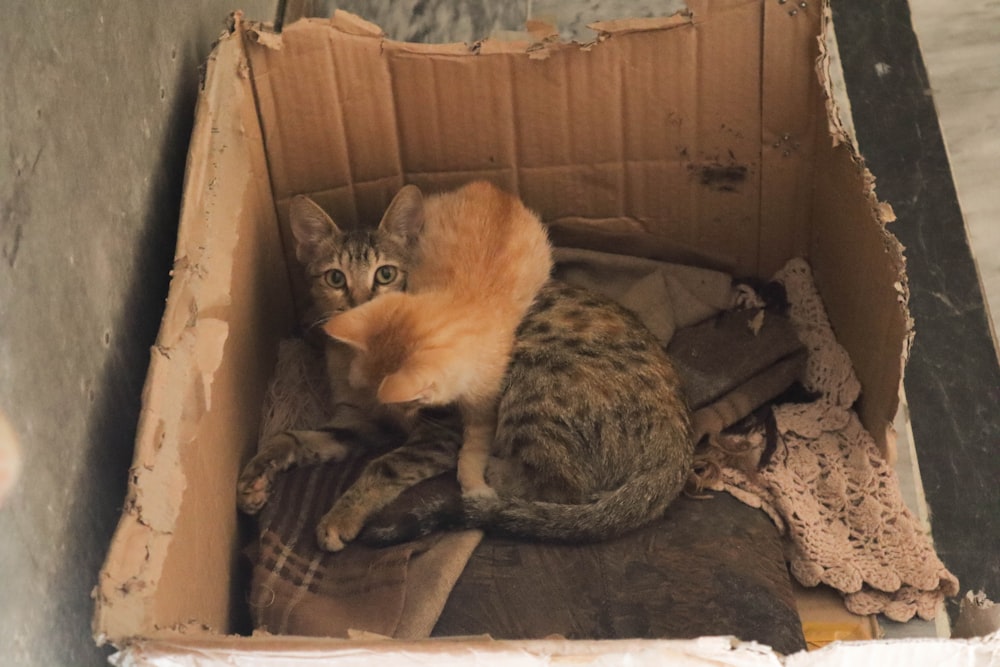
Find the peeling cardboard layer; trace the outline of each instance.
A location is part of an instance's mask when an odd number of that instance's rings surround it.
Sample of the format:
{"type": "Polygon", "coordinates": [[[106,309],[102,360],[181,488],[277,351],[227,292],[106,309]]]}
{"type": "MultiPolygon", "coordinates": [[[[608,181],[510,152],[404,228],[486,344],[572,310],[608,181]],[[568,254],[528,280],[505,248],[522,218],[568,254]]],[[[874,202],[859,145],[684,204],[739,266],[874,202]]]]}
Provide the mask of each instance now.
{"type": "Polygon", "coordinates": [[[959,614],[953,632],[953,637],[968,638],[985,636],[1000,632],[1000,606],[987,598],[984,592],[980,591],[976,593],[969,591],[961,603],[959,614]]]}
{"type": "Polygon", "coordinates": [[[831,55],[828,47],[830,34],[833,28],[832,19],[832,9],[827,5],[823,10],[821,35],[817,38],[821,55],[817,60],[817,74],[825,94],[828,130],[831,140],[835,146],[845,143],[853,143],[850,139],[849,134],[842,121],[842,116],[832,89],[831,62],[831,55]]]}

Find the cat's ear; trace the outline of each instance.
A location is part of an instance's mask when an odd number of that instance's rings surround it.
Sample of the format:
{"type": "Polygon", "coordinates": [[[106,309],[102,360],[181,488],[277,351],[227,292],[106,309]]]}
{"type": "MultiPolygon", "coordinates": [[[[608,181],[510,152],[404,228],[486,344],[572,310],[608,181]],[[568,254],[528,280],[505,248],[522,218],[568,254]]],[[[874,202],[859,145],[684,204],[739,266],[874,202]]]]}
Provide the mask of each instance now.
{"type": "Polygon", "coordinates": [[[423,196],[419,188],[414,185],[406,185],[397,193],[388,207],[380,223],[379,228],[394,236],[402,237],[407,243],[413,242],[419,234],[424,224],[424,209],[423,196]]]}
{"type": "Polygon", "coordinates": [[[342,232],[332,219],[322,208],[311,199],[303,195],[297,195],[291,200],[289,214],[291,229],[295,240],[296,256],[300,262],[307,264],[315,258],[323,241],[340,236],[342,232]]]}
{"type": "Polygon", "coordinates": [[[357,309],[338,315],[327,321],[321,328],[331,337],[346,344],[355,349],[368,353],[368,339],[364,317],[358,316],[357,309]]]}
{"type": "Polygon", "coordinates": [[[434,391],[434,385],[419,374],[406,368],[385,377],[378,388],[377,397],[380,402],[385,404],[408,403],[412,402],[421,403],[427,403],[432,399],[434,391]]]}

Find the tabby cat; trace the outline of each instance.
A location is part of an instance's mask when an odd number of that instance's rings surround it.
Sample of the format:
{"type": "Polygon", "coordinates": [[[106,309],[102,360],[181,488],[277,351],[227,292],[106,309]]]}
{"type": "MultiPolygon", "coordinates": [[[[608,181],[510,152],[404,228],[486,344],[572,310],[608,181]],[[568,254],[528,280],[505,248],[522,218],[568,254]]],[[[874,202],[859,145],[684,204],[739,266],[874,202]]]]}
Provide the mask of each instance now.
{"type": "Polygon", "coordinates": [[[465,494],[490,493],[484,475],[496,424],[496,405],[514,341],[515,331],[540,288],[548,280],[553,262],[545,226],[518,199],[487,182],[475,181],[454,191],[427,198],[421,210],[414,207],[410,213],[423,219],[417,260],[410,270],[409,292],[388,295],[331,319],[323,328],[329,335],[358,349],[351,371],[352,383],[374,388],[381,403],[424,407],[457,404],[463,416],[464,438],[458,460],[458,477],[465,494]]]}
{"type": "Polygon", "coordinates": [[[422,506],[394,514],[390,524],[378,516],[364,537],[367,544],[386,544],[417,537],[439,527],[476,527],[499,534],[565,542],[598,541],[621,535],[657,518],[682,489],[691,469],[694,444],[686,405],[670,361],[651,333],[629,312],[602,296],[552,280],[542,289],[518,330],[498,408],[498,422],[486,479],[497,495],[465,495],[457,506],[445,495],[422,497],[422,506]]]}
{"type": "MultiPolygon", "coordinates": [[[[238,506],[246,513],[255,514],[266,504],[278,473],[296,465],[308,465],[343,459],[358,447],[388,452],[372,461],[362,476],[340,500],[328,518],[340,526],[348,539],[358,532],[371,510],[394,499],[402,490],[424,479],[422,471],[428,467],[436,472],[455,468],[456,453],[461,441],[459,419],[455,410],[416,415],[416,419],[402,420],[398,411],[385,409],[370,391],[353,389],[347,379],[353,353],[348,347],[323,335],[324,349],[331,392],[330,419],[320,430],[283,431],[265,441],[240,475],[237,491],[238,506]]],[[[420,230],[420,218],[413,215],[413,209],[422,205],[420,192],[414,187],[403,188],[389,205],[378,227],[342,230],[315,202],[301,195],[292,199],[289,214],[297,258],[305,270],[313,303],[305,323],[307,330],[318,328],[330,318],[382,295],[405,290],[420,230]]],[[[330,544],[335,549],[343,545],[330,544]]]]}

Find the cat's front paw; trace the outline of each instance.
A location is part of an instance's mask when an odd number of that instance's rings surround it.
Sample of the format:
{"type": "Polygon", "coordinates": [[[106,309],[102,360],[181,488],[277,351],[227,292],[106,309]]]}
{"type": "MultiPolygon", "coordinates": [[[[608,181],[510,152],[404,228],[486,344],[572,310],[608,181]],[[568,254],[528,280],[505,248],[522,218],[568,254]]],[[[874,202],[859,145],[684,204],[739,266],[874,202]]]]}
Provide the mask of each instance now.
{"type": "Polygon", "coordinates": [[[245,467],[239,478],[237,485],[237,504],[240,510],[251,515],[257,514],[269,500],[271,493],[276,472],[275,468],[256,458],[245,467]]]}
{"type": "Polygon", "coordinates": [[[462,488],[462,494],[463,498],[473,498],[494,499],[498,497],[494,488],[484,482],[473,486],[469,488],[462,488]]]}
{"type": "Polygon", "coordinates": [[[347,543],[355,539],[364,525],[363,519],[339,512],[335,507],[320,520],[316,528],[317,541],[321,548],[327,551],[335,552],[344,549],[347,543]]]}
{"type": "Polygon", "coordinates": [[[298,443],[292,432],[281,432],[267,440],[261,449],[246,465],[238,478],[237,487],[237,505],[246,514],[257,514],[269,500],[274,482],[279,473],[287,469],[296,462],[299,449],[298,443]]]}
{"type": "Polygon", "coordinates": [[[479,466],[463,465],[468,459],[464,459],[460,457],[459,461],[457,477],[463,496],[483,496],[496,495],[495,491],[487,482],[484,474],[485,470],[485,466],[479,466]]]}

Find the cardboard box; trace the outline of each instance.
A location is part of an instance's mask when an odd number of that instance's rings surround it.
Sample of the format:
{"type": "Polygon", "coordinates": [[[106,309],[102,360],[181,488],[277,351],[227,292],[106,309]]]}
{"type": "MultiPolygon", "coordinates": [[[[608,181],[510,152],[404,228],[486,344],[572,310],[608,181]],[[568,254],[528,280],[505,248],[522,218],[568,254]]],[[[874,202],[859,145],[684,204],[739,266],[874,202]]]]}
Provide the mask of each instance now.
{"type": "Polygon", "coordinates": [[[385,40],[377,27],[347,14],[295,23],[276,36],[264,26],[237,21],[210,57],[191,144],[175,265],[166,309],[148,372],[127,501],[95,594],[94,634],[98,640],[129,648],[116,659],[126,664],[317,664],[335,655],[343,663],[410,656],[437,664],[470,655],[493,665],[520,656],[529,665],[552,654],[587,661],[669,657],[776,664],[769,651],[725,641],[487,642],[480,640],[380,644],[294,638],[230,636],[244,599],[234,577],[240,543],[235,496],[236,475],[254,451],[261,399],[282,337],[290,334],[302,306],[301,277],[288,239],[287,208],[292,195],[308,193],[345,223],[377,219],[390,197],[406,181],[434,191],[483,176],[517,193],[549,223],[556,243],[611,250],[722,269],[738,275],[768,277],[792,256],[808,257],[838,337],[850,352],[864,389],[857,411],[878,442],[886,446],[911,332],[901,248],[885,227],[892,210],[875,198],[872,179],[830,112],[821,34],[826,8],[816,0],[793,5],[775,0],[692,0],[690,12],[668,18],[604,23],[594,44],[492,42],[463,45],[404,44],[385,40]]]}

